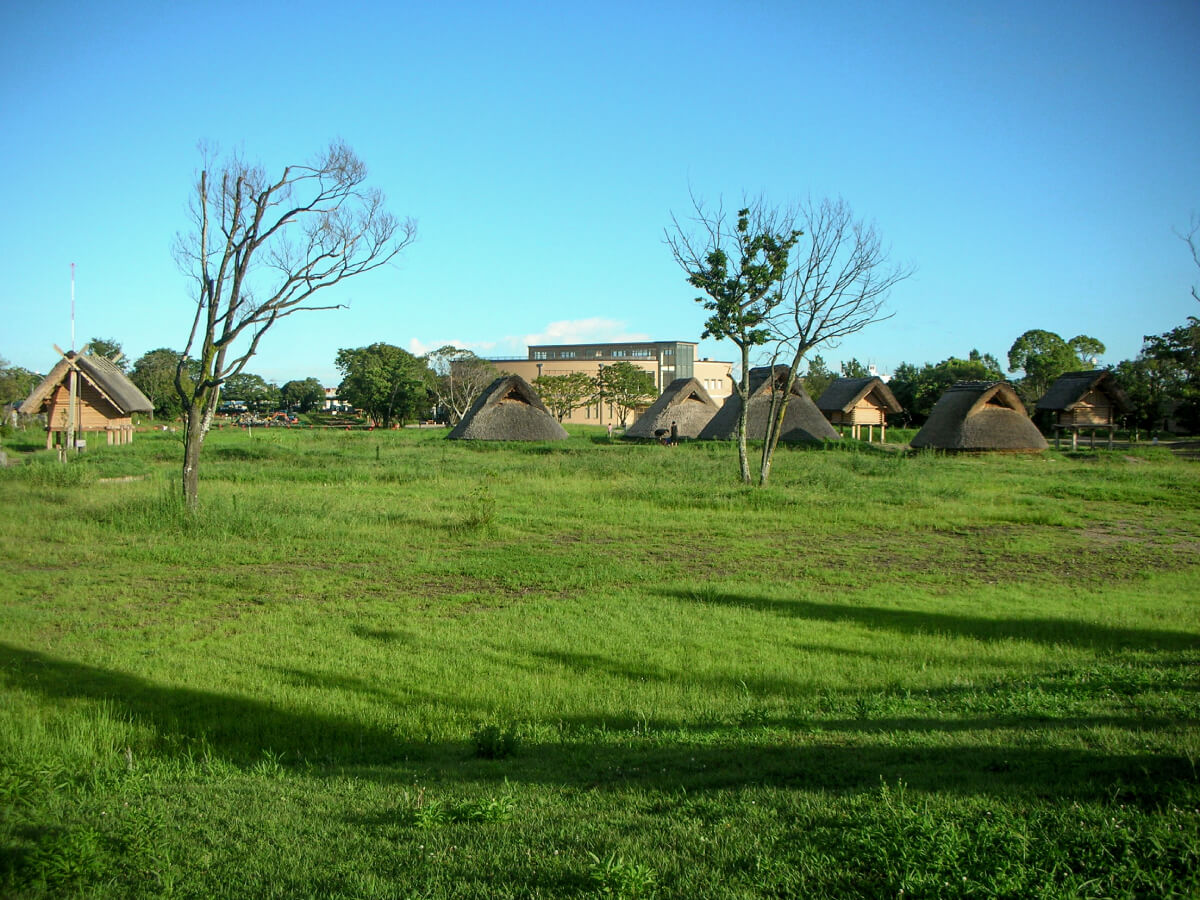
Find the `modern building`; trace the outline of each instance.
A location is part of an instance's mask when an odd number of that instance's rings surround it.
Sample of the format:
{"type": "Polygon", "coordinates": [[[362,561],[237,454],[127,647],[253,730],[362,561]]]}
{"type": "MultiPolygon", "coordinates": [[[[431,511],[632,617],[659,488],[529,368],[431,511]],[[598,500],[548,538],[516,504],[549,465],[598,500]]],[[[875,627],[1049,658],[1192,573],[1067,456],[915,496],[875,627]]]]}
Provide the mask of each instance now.
{"type": "MultiPolygon", "coordinates": [[[[670,383],[680,378],[696,378],[718,405],[733,392],[732,362],[699,358],[697,342],[660,341],[654,342],[601,343],[529,346],[527,358],[490,360],[501,373],[518,375],[533,384],[540,375],[558,375],[581,372],[596,376],[603,367],[619,362],[628,362],[650,373],[653,377],[657,393],[661,394],[670,383]]],[[[563,422],[578,424],[606,425],[617,421],[616,411],[607,405],[596,403],[573,411],[563,422]]]]}

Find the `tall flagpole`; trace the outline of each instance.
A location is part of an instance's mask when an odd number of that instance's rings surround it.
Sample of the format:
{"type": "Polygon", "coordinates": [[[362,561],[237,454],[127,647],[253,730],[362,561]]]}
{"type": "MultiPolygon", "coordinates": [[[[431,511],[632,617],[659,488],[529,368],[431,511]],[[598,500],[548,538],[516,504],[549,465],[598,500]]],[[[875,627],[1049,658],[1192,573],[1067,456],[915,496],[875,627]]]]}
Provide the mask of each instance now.
{"type": "Polygon", "coordinates": [[[70,263],[71,273],[71,349],[73,353],[76,348],[75,323],[75,263],[70,263]]]}
{"type": "MultiPolygon", "coordinates": [[[[64,453],[73,453],[76,449],[76,409],[78,388],[77,377],[74,361],[72,359],[68,374],[69,390],[65,442],[64,453]]],[[[71,349],[73,357],[75,349],[75,264],[71,262],[71,349]]]]}

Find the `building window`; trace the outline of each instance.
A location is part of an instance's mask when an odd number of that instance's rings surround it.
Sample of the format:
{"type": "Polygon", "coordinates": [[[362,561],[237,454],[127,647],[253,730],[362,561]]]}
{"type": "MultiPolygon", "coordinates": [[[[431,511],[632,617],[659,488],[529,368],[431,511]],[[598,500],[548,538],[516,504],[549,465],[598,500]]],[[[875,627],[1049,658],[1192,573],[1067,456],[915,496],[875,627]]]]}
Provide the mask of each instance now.
{"type": "Polygon", "coordinates": [[[533,354],[533,359],[547,359],[548,355],[546,351],[540,350],[535,350],[533,354]]]}
{"type": "Polygon", "coordinates": [[[573,359],[576,355],[575,351],[566,350],[559,353],[559,358],[564,359],[573,359]]]}

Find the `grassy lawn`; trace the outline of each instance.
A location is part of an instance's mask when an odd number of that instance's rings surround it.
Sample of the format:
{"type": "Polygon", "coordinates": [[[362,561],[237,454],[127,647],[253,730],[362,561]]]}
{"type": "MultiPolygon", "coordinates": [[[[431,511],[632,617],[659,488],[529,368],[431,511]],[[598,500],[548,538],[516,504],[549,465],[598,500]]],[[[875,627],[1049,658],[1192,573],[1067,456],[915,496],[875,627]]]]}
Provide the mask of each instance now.
{"type": "Polygon", "coordinates": [[[204,451],[200,515],[189,519],[175,501],[181,445],[174,434],[141,433],[131,448],[95,448],[65,467],[20,447],[38,434],[5,439],[10,456],[35,458],[0,475],[0,895],[18,897],[1193,897],[1200,888],[1200,464],[1150,444],[1114,451],[949,457],[864,447],[779,451],[769,489],[742,488],[732,445],[629,446],[582,428],[557,445],[486,445],[443,441],[444,430],[358,431],[214,431],[204,451]]]}

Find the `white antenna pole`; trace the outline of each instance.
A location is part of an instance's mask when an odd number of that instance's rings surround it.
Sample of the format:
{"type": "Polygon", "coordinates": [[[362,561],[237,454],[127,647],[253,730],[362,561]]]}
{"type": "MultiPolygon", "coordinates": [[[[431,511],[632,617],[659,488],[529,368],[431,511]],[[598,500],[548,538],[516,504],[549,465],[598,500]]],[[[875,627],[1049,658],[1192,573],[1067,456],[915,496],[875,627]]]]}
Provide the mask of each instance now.
{"type": "Polygon", "coordinates": [[[75,330],[75,264],[71,263],[71,349],[73,353],[76,347],[75,330]]]}

